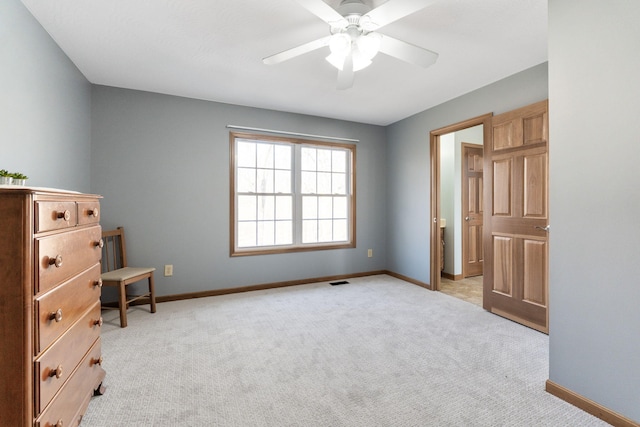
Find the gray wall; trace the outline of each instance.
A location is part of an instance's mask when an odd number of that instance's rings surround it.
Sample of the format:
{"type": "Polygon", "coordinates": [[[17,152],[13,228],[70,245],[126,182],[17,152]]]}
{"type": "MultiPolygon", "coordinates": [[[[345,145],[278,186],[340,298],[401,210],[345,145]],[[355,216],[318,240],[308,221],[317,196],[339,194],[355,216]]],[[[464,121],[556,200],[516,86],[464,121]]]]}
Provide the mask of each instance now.
{"type": "Polygon", "coordinates": [[[132,262],[162,268],[164,264],[174,264],[174,277],[165,278],[161,271],[157,276],[157,291],[160,296],[283,281],[380,270],[386,267],[386,131],[382,127],[196,100],[124,89],[94,86],[92,96],[92,140],[91,191],[105,196],[101,207],[103,227],[125,226],[132,262]],[[229,133],[228,124],[361,139],[356,146],[357,196],[357,248],[259,256],[229,257],[229,133]],[[373,249],[373,258],[366,257],[368,248],[373,249]]]}
{"type": "Polygon", "coordinates": [[[555,382],[640,423],[640,227],[638,217],[640,210],[640,136],[640,56],[638,52],[640,37],[640,3],[632,0],[584,0],[577,6],[575,2],[551,0],[549,6],[550,176],[551,233],[550,238],[550,380],[555,382]]]}
{"type": "Polygon", "coordinates": [[[19,0],[1,0],[0,5],[0,121],[0,168],[29,175],[28,185],[62,188],[86,192],[90,190],[90,84],[38,23],[19,0]]]}
{"type": "Polygon", "coordinates": [[[425,283],[430,282],[430,158],[429,135],[430,131],[490,112],[497,114],[546,99],[548,95],[547,64],[544,63],[391,125],[387,129],[388,140],[387,147],[388,200],[387,269],[425,283]]]}

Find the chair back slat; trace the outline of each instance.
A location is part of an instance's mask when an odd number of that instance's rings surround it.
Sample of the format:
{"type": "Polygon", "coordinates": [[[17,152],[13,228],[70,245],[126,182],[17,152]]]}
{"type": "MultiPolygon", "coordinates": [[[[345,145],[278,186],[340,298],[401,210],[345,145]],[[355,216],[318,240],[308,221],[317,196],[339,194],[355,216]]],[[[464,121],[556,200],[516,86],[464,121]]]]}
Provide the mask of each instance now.
{"type": "Polygon", "coordinates": [[[126,250],[123,227],[118,227],[117,229],[104,231],[102,233],[102,237],[104,244],[102,258],[102,272],[106,272],[122,268],[127,266],[126,259],[126,250]]]}

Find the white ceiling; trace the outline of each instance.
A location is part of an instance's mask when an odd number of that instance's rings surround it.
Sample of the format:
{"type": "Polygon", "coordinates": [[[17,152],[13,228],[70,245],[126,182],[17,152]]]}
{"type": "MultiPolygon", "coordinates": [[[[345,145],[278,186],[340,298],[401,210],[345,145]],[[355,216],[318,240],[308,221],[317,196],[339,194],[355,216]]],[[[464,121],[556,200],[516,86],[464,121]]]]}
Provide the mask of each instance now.
{"type": "MultiPolygon", "coordinates": [[[[21,0],[91,83],[228,103],[383,125],[389,124],[543,62],[547,61],[547,0],[437,0],[426,8],[382,28],[380,32],[439,53],[437,63],[426,70],[379,53],[370,67],[356,72],[355,83],[351,89],[340,91],[336,89],[337,70],[323,59],[328,53],[327,47],[276,65],[263,65],[262,58],[330,34],[326,23],[292,0],[21,0]]],[[[381,0],[366,0],[375,7],[385,2],[381,0]]],[[[324,0],[336,8],[340,0],[324,0]]]]}

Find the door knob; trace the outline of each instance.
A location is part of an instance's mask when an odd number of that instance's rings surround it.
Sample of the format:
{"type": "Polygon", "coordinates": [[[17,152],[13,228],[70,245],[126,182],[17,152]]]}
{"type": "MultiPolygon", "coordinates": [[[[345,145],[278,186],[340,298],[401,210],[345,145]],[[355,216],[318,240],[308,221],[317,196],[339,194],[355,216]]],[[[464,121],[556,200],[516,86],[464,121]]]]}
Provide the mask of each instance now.
{"type": "Polygon", "coordinates": [[[470,219],[470,218],[468,215],[466,218],[465,216],[465,221],[469,221],[470,219]]]}
{"type": "Polygon", "coordinates": [[[544,227],[538,226],[533,227],[536,229],[537,229],[547,232],[549,232],[550,228],[550,225],[548,225],[544,227]]]}

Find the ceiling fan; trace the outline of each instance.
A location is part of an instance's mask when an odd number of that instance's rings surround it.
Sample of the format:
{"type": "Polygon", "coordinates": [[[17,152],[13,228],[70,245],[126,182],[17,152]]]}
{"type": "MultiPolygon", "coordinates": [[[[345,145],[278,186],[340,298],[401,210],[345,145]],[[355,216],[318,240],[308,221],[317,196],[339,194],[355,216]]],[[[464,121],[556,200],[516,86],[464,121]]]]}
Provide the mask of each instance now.
{"type": "Polygon", "coordinates": [[[375,55],[379,52],[425,68],[435,63],[438,57],[437,53],[377,32],[382,27],[424,8],[434,2],[434,0],[390,0],[374,9],[360,0],[342,0],[336,10],[322,0],[294,0],[299,4],[324,21],[329,25],[330,35],[264,58],[263,62],[268,65],[276,64],[295,57],[328,46],[331,54],[325,59],[338,69],[337,89],[348,89],[354,84],[354,72],[370,65],[375,55]]]}

